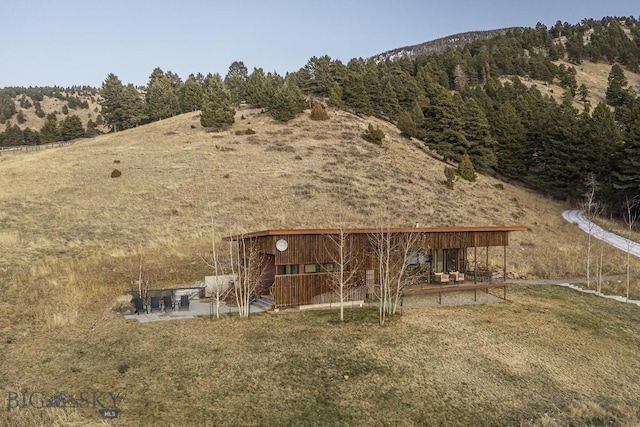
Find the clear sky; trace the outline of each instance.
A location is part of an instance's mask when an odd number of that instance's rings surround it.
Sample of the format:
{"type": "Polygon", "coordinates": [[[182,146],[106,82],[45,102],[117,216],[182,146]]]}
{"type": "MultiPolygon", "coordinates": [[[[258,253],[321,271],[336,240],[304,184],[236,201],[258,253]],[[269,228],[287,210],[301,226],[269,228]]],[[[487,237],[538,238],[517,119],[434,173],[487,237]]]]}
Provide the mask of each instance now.
{"type": "Polygon", "coordinates": [[[125,84],[146,85],[154,68],[175,72],[184,80],[192,73],[220,73],[224,78],[232,61],[242,60],[250,72],[256,67],[283,74],[301,69],[312,56],[328,55],[345,63],[354,57],[366,58],[391,49],[420,43],[461,32],[516,26],[534,27],[538,21],[550,27],[558,20],[575,24],[586,18],[600,19],[606,16],[640,16],[640,0],[436,0],[321,0],[311,1],[261,0],[197,0],[183,1],[149,0],[0,0],[2,55],[0,62],[0,86],[57,86],[87,85],[99,87],[109,73],[115,73],[125,84]]]}

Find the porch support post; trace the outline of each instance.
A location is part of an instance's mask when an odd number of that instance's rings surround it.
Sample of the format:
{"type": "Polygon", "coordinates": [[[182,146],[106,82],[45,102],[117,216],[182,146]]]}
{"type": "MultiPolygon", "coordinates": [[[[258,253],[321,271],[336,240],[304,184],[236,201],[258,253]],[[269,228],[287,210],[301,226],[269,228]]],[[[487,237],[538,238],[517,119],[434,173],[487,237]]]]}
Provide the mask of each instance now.
{"type": "MultiPolygon", "coordinates": [[[[507,246],[504,246],[504,260],[503,267],[504,265],[503,272],[503,281],[506,282],[507,274],[507,246]]],[[[505,288],[505,293],[506,291],[506,286],[505,288]]]]}

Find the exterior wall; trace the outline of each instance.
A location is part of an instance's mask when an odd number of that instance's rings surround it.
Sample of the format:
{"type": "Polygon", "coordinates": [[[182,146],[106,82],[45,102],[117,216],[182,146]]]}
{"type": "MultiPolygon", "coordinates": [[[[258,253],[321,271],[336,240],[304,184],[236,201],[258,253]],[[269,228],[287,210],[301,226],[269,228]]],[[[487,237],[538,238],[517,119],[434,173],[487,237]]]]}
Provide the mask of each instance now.
{"type": "MultiPolygon", "coordinates": [[[[275,256],[275,275],[273,283],[270,287],[270,293],[278,307],[334,302],[336,295],[334,288],[338,273],[304,273],[304,264],[336,263],[339,259],[339,236],[334,233],[326,234],[287,234],[283,233],[239,239],[245,242],[248,251],[253,250],[260,254],[267,254],[275,256]],[[285,265],[297,265],[299,274],[283,274],[285,265]],[[282,251],[276,250],[276,242],[281,239],[286,240],[288,249],[282,251]]],[[[465,262],[466,247],[508,246],[508,231],[437,231],[439,232],[390,233],[392,245],[398,244],[409,235],[413,236],[412,250],[430,254],[437,249],[458,249],[458,266],[465,262]]],[[[350,269],[356,270],[351,281],[354,290],[348,300],[363,300],[366,293],[366,270],[374,270],[374,281],[377,281],[378,273],[376,251],[376,238],[380,237],[381,233],[346,233],[345,251],[349,259],[350,269]]],[[[258,289],[258,294],[265,294],[269,289],[258,289]]]]}

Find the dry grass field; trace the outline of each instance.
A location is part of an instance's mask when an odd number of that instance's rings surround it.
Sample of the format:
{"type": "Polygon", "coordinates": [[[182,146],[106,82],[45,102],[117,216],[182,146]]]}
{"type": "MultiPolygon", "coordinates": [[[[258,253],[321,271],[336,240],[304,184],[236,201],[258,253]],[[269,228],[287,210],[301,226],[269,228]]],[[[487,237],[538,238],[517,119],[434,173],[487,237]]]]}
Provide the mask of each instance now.
{"type": "MultiPolygon", "coordinates": [[[[508,251],[510,278],[540,279],[584,276],[585,235],[560,217],[567,205],[483,175],[474,184],[459,180],[451,191],[442,184],[444,164],[414,142],[403,140],[393,125],[334,111],[328,122],[313,122],[305,114],[287,124],[276,123],[256,109],[239,111],[234,127],[222,133],[207,133],[200,127],[198,114],[187,114],[121,133],[105,135],[66,147],[0,156],[0,385],[0,425],[103,425],[95,408],[5,410],[12,391],[78,394],[86,390],[120,393],[120,417],[108,425],[425,425],[564,425],[562,420],[613,420],[622,426],[638,421],[639,394],[637,362],[640,309],[560,289],[537,286],[512,288],[507,302],[482,306],[411,309],[382,329],[377,326],[374,310],[351,310],[347,324],[337,324],[335,312],[256,315],[244,321],[231,316],[220,321],[201,319],[143,324],[126,321],[111,309],[138,276],[139,253],[152,287],[188,285],[210,273],[203,260],[210,248],[212,221],[218,239],[223,235],[274,228],[390,226],[525,225],[529,232],[513,233],[508,251]],[[359,138],[369,122],[375,122],[387,134],[382,147],[359,138]],[[123,173],[111,179],[114,168],[123,173]]],[[[623,273],[627,257],[615,249],[603,248],[603,274],[623,273]]],[[[502,266],[502,249],[489,252],[491,262],[502,266]]],[[[632,283],[632,297],[640,298],[640,285],[632,283]]]]}

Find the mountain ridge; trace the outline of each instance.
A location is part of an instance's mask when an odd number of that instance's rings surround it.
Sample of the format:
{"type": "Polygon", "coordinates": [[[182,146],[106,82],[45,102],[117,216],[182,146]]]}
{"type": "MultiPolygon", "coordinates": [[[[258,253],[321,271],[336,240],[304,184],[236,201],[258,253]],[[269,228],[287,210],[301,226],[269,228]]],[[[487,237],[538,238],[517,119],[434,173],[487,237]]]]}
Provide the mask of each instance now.
{"type": "Polygon", "coordinates": [[[507,27],[499,29],[487,30],[470,31],[458,33],[417,44],[396,48],[371,56],[369,59],[379,62],[387,60],[396,60],[403,57],[414,58],[420,54],[437,53],[445,51],[450,48],[456,48],[478,40],[483,40],[505,34],[509,31],[521,29],[525,27],[507,27]]]}

